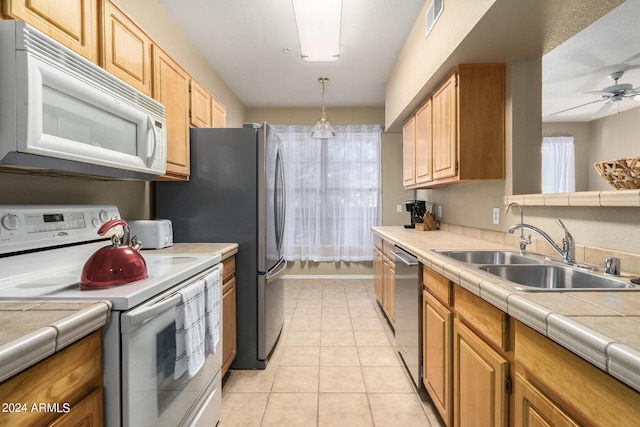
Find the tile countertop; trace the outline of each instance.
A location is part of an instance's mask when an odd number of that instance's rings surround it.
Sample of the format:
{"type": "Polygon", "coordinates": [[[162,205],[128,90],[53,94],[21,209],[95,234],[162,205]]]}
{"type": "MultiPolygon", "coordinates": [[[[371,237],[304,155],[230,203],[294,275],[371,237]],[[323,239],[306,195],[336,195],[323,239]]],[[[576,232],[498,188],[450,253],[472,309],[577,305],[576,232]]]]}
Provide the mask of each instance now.
{"type": "Polygon", "coordinates": [[[237,243],[174,243],[174,245],[163,249],[142,251],[142,253],[160,253],[158,254],[167,253],[195,253],[220,254],[223,260],[237,253],[239,246],[237,243]]]}
{"type": "Polygon", "coordinates": [[[475,268],[434,253],[432,249],[449,250],[493,250],[498,249],[517,250],[512,247],[479,239],[443,231],[424,232],[393,226],[373,227],[373,231],[384,239],[398,245],[417,256],[420,262],[532,328],[580,356],[594,365],[640,392],[640,291],[587,291],[534,293],[519,291],[506,284],[499,278],[478,273],[475,268]]]}
{"type": "Polygon", "coordinates": [[[103,326],[107,323],[112,304],[108,301],[79,302],[75,301],[0,301],[0,355],[0,382],[31,366],[103,326]]]}

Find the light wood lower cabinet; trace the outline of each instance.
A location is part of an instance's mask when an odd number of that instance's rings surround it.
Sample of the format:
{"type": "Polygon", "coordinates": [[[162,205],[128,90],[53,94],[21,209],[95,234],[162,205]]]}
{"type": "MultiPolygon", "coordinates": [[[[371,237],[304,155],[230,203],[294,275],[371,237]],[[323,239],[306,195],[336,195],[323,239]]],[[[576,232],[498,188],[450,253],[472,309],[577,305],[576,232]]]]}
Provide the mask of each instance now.
{"type": "Polygon", "coordinates": [[[383,260],[383,256],[381,250],[375,247],[374,248],[374,259],[373,263],[374,271],[374,291],[378,301],[381,302],[382,300],[384,267],[383,260]]]}
{"type": "Polygon", "coordinates": [[[423,294],[423,383],[441,417],[447,426],[451,426],[452,410],[452,372],[451,361],[453,313],[443,305],[433,296],[424,289],[423,294]]]}
{"type": "Polygon", "coordinates": [[[475,426],[500,427],[508,425],[508,398],[506,385],[509,374],[509,362],[487,344],[472,331],[456,318],[453,329],[454,401],[454,426],[475,426]]]}
{"type": "Polygon", "coordinates": [[[6,0],[2,2],[3,12],[6,17],[24,21],[97,65],[99,61],[98,18],[97,2],[93,0],[6,0]]]}
{"type": "Polygon", "coordinates": [[[395,258],[393,254],[394,245],[381,239],[376,235],[374,243],[374,289],[377,299],[392,327],[395,327],[395,258]]]}
{"type": "Polygon", "coordinates": [[[222,364],[221,375],[224,376],[234,359],[237,353],[237,339],[236,316],[236,289],[235,266],[235,256],[231,256],[223,261],[223,277],[222,300],[222,364]]]}
{"type": "Polygon", "coordinates": [[[395,261],[385,255],[383,257],[383,292],[382,307],[391,325],[395,328],[395,261]]]}
{"type": "Polygon", "coordinates": [[[516,426],[529,427],[576,427],[580,425],[572,419],[540,390],[526,380],[523,375],[516,373],[514,385],[515,393],[515,419],[516,426]]]}
{"type": "Polygon", "coordinates": [[[25,426],[44,425],[67,426],[71,425],[98,426],[103,424],[103,379],[102,356],[102,331],[98,330],[18,374],[0,384],[0,400],[4,403],[12,403],[24,405],[24,411],[14,411],[0,412],[0,426],[25,426]],[[49,410],[38,410],[40,404],[49,405],[49,410]]]}
{"type": "Polygon", "coordinates": [[[568,425],[609,426],[637,426],[640,419],[640,393],[563,347],[521,323],[515,320],[515,360],[516,364],[515,401],[515,426],[563,426],[568,425]]]}

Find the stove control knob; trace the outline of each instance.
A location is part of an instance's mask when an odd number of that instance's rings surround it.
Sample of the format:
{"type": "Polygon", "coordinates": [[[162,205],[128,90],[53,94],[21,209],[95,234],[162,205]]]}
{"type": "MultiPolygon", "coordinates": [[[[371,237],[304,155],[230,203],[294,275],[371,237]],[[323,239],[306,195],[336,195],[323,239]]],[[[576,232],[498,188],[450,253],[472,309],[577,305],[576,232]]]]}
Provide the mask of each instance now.
{"type": "Polygon", "coordinates": [[[13,214],[6,214],[2,219],[2,224],[6,229],[11,230],[15,230],[19,228],[19,219],[17,215],[13,214]]]}
{"type": "Polygon", "coordinates": [[[104,210],[99,213],[99,217],[102,222],[103,223],[104,223],[111,219],[109,215],[109,212],[105,210],[104,210]]]}
{"type": "Polygon", "coordinates": [[[96,228],[98,228],[101,224],[102,223],[98,218],[94,218],[92,221],[92,225],[96,228]]]}

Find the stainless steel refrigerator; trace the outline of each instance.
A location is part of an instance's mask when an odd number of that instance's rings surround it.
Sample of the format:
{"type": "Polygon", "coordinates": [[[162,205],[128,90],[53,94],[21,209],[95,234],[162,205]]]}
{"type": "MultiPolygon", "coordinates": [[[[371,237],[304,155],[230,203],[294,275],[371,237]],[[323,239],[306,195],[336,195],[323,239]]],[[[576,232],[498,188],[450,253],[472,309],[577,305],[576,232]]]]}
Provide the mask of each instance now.
{"type": "Polygon", "coordinates": [[[157,218],[170,219],[173,224],[174,242],[235,242],[240,245],[236,257],[236,287],[237,355],[231,367],[235,369],[264,369],[281,332],[284,320],[283,305],[284,291],[283,276],[287,265],[281,250],[285,220],[285,188],[281,142],[276,132],[267,123],[260,125],[246,125],[242,128],[207,128],[190,130],[190,148],[191,174],[188,182],[155,182],[155,214],[157,218]]]}

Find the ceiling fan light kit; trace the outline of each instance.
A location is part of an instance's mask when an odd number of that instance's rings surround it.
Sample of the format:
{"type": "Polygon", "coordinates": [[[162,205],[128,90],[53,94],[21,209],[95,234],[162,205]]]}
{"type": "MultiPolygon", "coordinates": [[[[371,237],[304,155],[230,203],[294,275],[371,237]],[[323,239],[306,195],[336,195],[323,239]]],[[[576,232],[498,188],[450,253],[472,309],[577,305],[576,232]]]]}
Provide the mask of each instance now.
{"type": "Polygon", "coordinates": [[[329,78],[325,77],[319,77],[318,82],[322,84],[322,110],[321,117],[314,127],[310,135],[313,138],[320,138],[324,139],[336,137],[336,133],[328,120],[328,117],[326,113],[324,99],[325,87],[325,83],[329,82],[329,78]]]}
{"type": "Polygon", "coordinates": [[[342,10],[342,0],[292,0],[300,46],[302,59],[309,62],[315,62],[336,61],[340,55],[340,37],[342,10]]]}

